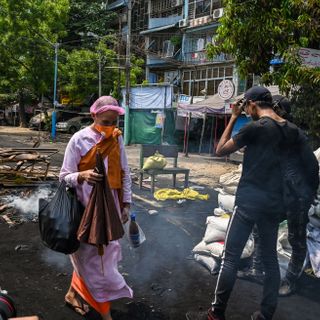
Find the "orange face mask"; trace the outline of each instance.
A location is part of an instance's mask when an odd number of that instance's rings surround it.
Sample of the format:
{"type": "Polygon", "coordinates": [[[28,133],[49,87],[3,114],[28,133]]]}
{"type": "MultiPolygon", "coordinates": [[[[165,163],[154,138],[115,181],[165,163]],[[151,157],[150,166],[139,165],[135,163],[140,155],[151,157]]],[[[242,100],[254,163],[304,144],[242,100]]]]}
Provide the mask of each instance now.
{"type": "Polygon", "coordinates": [[[115,125],[109,126],[104,126],[96,124],[94,127],[100,134],[104,136],[105,139],[106,137],[106,139],[111,137],[112,136],[114,131],[116,127],[115,125]]]}

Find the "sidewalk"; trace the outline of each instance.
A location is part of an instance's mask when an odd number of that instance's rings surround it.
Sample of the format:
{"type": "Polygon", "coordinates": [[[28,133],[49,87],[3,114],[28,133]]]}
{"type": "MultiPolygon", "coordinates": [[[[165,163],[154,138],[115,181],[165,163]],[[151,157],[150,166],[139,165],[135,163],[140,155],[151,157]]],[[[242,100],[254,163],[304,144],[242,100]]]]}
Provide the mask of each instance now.
{"type": "Polygon", "coordinates": [[[13,135],[11,134],[18,135],[36,135],[39,133],[36,131],[32,130],[28,128],[17,127],[5,126],[0,126],[0,135],[4,135],[8,134],[13,135]]]}

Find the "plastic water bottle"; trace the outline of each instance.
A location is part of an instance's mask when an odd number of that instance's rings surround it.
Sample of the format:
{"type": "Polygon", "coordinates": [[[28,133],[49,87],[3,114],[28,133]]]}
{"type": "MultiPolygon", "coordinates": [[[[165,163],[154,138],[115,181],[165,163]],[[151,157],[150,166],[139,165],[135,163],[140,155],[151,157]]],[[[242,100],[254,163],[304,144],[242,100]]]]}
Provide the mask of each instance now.
{"type": "Polygon", "coordinates": [[[136,222],[136,215],[135,213],[131,213],[130,217],[131,219],[129,227],[129,234],[130,240],[131,242],[133,247],[139,247],[140,245],[140,237],[139,230],[138,226],[136,222]]]}

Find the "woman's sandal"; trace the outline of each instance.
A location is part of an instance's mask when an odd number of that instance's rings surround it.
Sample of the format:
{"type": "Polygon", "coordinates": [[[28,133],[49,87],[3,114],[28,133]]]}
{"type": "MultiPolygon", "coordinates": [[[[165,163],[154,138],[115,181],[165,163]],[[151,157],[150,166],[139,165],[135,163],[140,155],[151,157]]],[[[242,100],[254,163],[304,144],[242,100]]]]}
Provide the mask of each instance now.
{"type": "Polygon", "coordinates": [[[75,305],[70,302],[70,301],[65,300],[65,305],[69,308],[73,310],[75,312],[83,316],[85,316],[89,311],[89,307],[83,303],[84,302],[79,299],[80,298],[76,298],[77,303],[79,303],[79,305],[75,305]]]}

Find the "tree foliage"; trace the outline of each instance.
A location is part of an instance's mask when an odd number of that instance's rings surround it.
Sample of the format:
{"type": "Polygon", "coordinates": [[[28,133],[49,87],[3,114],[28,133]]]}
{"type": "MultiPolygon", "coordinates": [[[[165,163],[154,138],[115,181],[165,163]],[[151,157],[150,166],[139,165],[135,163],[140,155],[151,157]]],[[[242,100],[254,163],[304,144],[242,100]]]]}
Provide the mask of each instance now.
{"type": "Polygon", "coordinates": [[[224,0],[224,15],[220,20],[221,24],[217,30],[216,45],[208,45],[207,50],[209,58],[222,52],[233,54],[240,75],[244,77],[251,73],[261,76],[262,82],[266,84],[277,84],[282,91],[293,96],[295,117],[299,123],[304,125],[314,137],[317,137],[318,124],[320,117],[320,105],[315,103],[313,92],[320,90],[320,68],[311,68],[303,65],[298,53],[299,48],[304,47],[320,49],[320,0],[248,0],[244,1],[236,0],[224,0]],[[270,61],[276,57],[282,59],[283,63],[274,71],[270,72],[270,61]],[[301,103],[301,96],[304,101],[303,105],[308,111],[303,112],[297,103],[301,103]],[[307,113],[311,113],[315,121],[310,121],[310,117],[307,117],[307,113]]]}
{"type": "Polygon", "coordinates": [[[100,0],[93,0],[89,1],[83,0],[69,0],[70,4],[70,8],[69,17],[66,27],[68,34],[65,40],[78,39],[84,35],[89,33],[93,33],[97,35],[102,37],[109,33],[113,33],[114,31],[111,27],[111,22],[117,19],[117,15],[113,12],[106,10],[106,1],[100,0]]]}
{"type": "Polygon", "coordinates": [[[57,41],[58,37],[64,35],[64,25],[67,19],[68,7],[68,0],[50,0],[46,1],[34,0],[0,0],[0,67],[1,71],[0,78],[0,87],[3,91],[10,92],[18,92],[19,96],[21,116],[21,122],[26,125],[24,117],[24,97],[26,89],[38,95],[45,93],[52,84],[53,72],[53,59],[54,51],[51,44],[57,41]]]}

